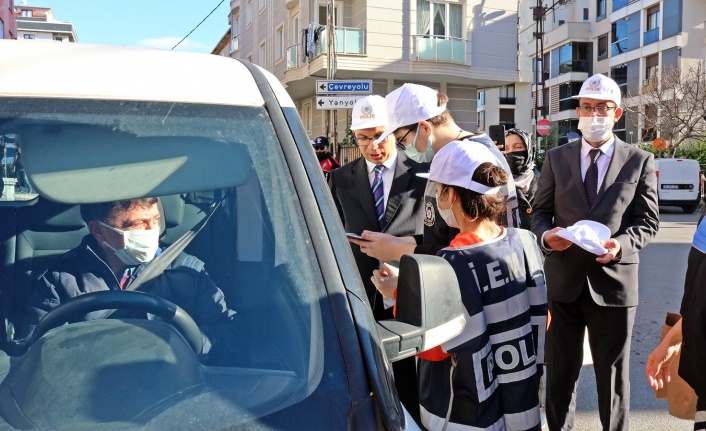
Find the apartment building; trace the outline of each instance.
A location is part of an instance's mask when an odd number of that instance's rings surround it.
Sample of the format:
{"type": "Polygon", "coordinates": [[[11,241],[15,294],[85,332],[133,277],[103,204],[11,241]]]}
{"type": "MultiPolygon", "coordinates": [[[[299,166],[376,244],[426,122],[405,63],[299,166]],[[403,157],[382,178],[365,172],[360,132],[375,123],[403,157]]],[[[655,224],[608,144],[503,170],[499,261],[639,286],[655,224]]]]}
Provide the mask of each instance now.
{"type": "Polygon", "coordinates": [[[58,20],[54,16],[52,10],[48,8],[23,5],[15,5],[14,12],[17,28],[17,39],[34,40],[32,39],[51,40],[62,42],[78,42],[78,38],[76,32],[72,23],[58,20]]]}
{"type": "Polygon", "coordinates": [[[449,109],[462,128],[473,131],[477,130],[477,89],[505,86],[516,83],[520,78],[518,59],[518,0],[414,0],[401,2],[397,0],[231,0],[231,29],[230,56],[251,61],[271,71],[280,79],[295,102],[310,137],[326,134],[340,142],[348,125],[349,109],[327,111],[316,109],[316,79],[327,79],[330,61],[335,64],[335,79],[370,79],[373,83],[373,94],[384,95],[408,82],[426,85],[445,93],[450,97],[449,109]],[[335,55],[330,55],[327,40],[335,36],[335,55]],[[334,31],[328,32],[328,22],[333,23],[334,31]]]}
{"type": "Polygon", "coordinates": [[[14,15],[14,9],[13,0],[0,0],[0,39],[15,39],[17,34],[16,23],[14,15]]]}
{"type": "MultiPolygon", "coordinates": [[[[539,77],[544,79],[544,85],[536,85],[539,110],[531,112],[539,118],[549,118],[558,133],[559,143],[566,142],[566,133],[576,130],[578,121],[575,109],[578,101],[570,97],[578,93],[582,82],[594,73],[602,73],[614,79],[623,91],[623,95],[634,94],[660,84],[656,78],[661,70],[673,67],[685,70],[706,58],[706,31],[704,27],[704,0],[576,0],[571,2],[557,2],[552,10],[546,14],[542,40],[543,48],[538,55],[532,55],[539,77]]],[[[615,134],[626,142],[635,143],[654,140],[654,131],[644,130],[638,113],[626,112],[614,128],[615,134]]],[[[632,103],[629,99],[622,102],[628,106],[632,103]]]]}

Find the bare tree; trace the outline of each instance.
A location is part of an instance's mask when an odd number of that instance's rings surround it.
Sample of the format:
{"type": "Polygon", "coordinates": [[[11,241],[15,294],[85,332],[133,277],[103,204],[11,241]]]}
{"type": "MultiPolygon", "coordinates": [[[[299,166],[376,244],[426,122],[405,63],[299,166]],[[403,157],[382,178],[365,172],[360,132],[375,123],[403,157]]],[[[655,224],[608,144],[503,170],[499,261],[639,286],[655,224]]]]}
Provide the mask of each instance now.
{"type": "Polygon", "coordinates": [[[667,151],[668,157],[673,157],[676,149],[684,143],[694,140],[706,140],[706,77],[703,62],[699,61],[695,66],[691,66],[687,69],[668,68],[646,80],[640,88],[638,94],[626,95],[630,102],[626,110],[637,113],[643,129],[643,140],[653,140],[657,135],[657,131],[667,142],[667,151]]]}

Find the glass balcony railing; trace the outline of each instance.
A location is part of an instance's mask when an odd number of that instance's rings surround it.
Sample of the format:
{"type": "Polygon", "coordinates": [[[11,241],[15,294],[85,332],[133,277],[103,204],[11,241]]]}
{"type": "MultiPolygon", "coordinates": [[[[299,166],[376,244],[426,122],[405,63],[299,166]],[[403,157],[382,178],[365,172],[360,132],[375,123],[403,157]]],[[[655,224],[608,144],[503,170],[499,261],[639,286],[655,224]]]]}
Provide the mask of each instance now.
{"type": "Polygon", "coordinates": [[[572,60],[559,64],[559,72],[560,74],[572,72],[589,72],[589,61],[585,60],[572,60]]]}
{"type": "MultiPolygon", "coordinates": [[[[335,27],[336,41],[336,54],[350,54],[365,55],[365,33],[364,29],[343,27],[335,27]]],[[[327,31],[324,29],[321,33],[321,35],[316,43],[314,56],[325,53],[327,53],[327,31]]]]}
{"type": "Polygon", "coordinates": [[[416,60],[421,61],[427,61],[448,62],[466,64],[466,47],[467,41],[463,39],[451,37],[431,35],[415,35],[415,50],[416,60]]]}
{"type": "Polygon", "coordinates": [[[614,56],[628,51],[628,40],[629,39],[626,38],[619,40],[611,44],[612,48],[612,55],[614,56]]]}
{"type": "Polygon", "coordinates": [[[515,105],[516,103],[516,98],[514,97],[504,97],[500,96],[499,99],[499,104],[506,105],[515,105]]]}
{"type": "Polygon", "coordinates": [[[298,53],[299,49],[299,45],[293,45],[287,48],[287,69],[291,69],[295,68],[299,66],[299,58],[298,53]]]}
{"type": "Polygon", "coordinates": [[[646,31],[643,35],[643,46],[646,45],[653,43],[659,40],[659,27],[646,31]]]}

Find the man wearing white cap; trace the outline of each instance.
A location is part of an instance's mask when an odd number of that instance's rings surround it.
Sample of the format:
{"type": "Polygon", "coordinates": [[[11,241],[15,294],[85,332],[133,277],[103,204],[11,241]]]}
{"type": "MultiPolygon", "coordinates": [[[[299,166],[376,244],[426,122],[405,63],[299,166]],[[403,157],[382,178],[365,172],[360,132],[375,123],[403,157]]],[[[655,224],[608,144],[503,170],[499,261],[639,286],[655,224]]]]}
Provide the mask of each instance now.
{"type": "Polygon", "coordinates": [[[624,142],[613,135],[612,128],[622,115],[620,89],[614,81],[603,75],[598,74],[586,79],[580,91],[577,111],[582,139],[548,151],[539,180],[533,210],[532,231],[537,235],[539,244],[546,254],[545,265],[551,321],[546,338],[547,390],[547,418],[550,430],[573,430],[575,402],[575,387],[582,364],[584,334],[587,329],[596,376],[600,419],[604,430],[629,430],[628,416],[630,399],[629,368],[630,341],[638,299],[638,251],[656,235],[659,225],[655,169],[652,155],[624,142]],[[585,220],[604,225],[610,230],[610,238],[600,242],[602,249],[592,253],[557,234],[561,230],[585,220]]]}
{"type": "MultiPolygon", "coordinates": [[[[385,98],[373,95],[358,100],[352,110],[351,129],[362,153],[361,157],[332,172],[329,184],[332,195],[346,232],[360,235],[363,231],[382,232],[396,236],[421,238],[423,231],[423,208],[426,179],[416,175],[428,171],[429,165],[418,163],[408,158],[404,151],[398,151],[393,138],[379,139],[384,132],[387,121],[385,98]]],[[[381,261],[362,252],[369,242],[350,238],[352,250],[375,317],[379,320],[393,318],[391,305],[386,309],[382,298],[371,281],[374,270],[380,267],[381,261]]],[[[415,419],[419,419],[414,358],[393,363],[396,383],[401,400],[415,419]]]]}
{"type": "MultiPolygon", "coordinates": [[[[455,123],[446,105],[449,97],[428,87],[415,84],[405,84],[386,96],[388,123],[380,138],[394,137],[399,146],[403,146],[410,157],[431,161],[435,152],[439,151],[446,145],[455,141],[467,141],[476,142],[488,148],[497,160],[498,164],[511,175],[506,159],[499,151],[492,140],[485,134],[475,134],[465,131],[455,123]]],[[[449,244],[459,230],[449,228],[441,217],[437,209],[433,182],[428,182],[425,193],[424,244],[418,244],[408,238],[397,238],[383,233],[365,232],[362,236],[371,242],[364,251],[382,261],[398,259],[405,253],[433,254],[449,244]]],[[[502,187],[503,193],[506,197],[507,210],[502,224],[509,226],[518,226],[517,198],[514,183],[511,176],[507,184],[502,187]]]]}

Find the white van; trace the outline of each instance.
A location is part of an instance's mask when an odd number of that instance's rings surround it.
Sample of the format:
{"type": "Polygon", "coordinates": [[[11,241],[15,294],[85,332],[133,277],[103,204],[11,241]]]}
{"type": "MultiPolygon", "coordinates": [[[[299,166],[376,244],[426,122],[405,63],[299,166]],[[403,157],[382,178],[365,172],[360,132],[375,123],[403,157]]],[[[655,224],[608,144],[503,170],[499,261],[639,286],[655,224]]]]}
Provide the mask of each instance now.
{"type": "Polygon", "coordinates": [[[696,210],[701,200],[700,179],[700,168],[697,160],[668,158],[655,159],[655,167],[658,179],[658,200],[660,206],[679,206],[687,213],[691,214],[696,210]]]}

